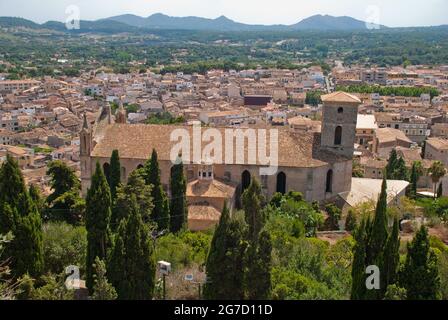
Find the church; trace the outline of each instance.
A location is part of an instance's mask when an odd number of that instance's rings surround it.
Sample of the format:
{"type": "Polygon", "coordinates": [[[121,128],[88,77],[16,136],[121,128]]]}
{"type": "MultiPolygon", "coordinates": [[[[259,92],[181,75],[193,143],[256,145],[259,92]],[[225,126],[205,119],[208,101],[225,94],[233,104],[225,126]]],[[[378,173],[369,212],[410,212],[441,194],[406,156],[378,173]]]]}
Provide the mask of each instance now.
{"type": "MultiPolygon", "coordinates": [[[[274,175],[260,175],[261,163],[248,161],[248,157],[244,157],[245,162],[229,163],[204,159],[198,162],[183,160],[186,178],[188,182],[187,191],[187,200],[189,207],[189,228],[193,230],[203,230],[215,224],[219,219],[220,213],[225,201],[232,208],[241,194],[254,178],[260,182],[264,194],[269,198],[276,192],[285,193],[292,191],[300,191],[306,200],[322,202],[333,200],[340,194],[350,191],[352,180],[352,165],[358,109],[361,102],[357,97],[344,92],[336,92],[322,96],[322,132],[297,132],[287,127],[278,129],[278,168],[274,175]]],[[[119,150],[121,166],[121,179],[124,184],[130,173],[136,169],[142,167],[149,157],[153,149],[157,150],[161,174],[161,180],[165,190],[170,193],[169,186],[170,172],[173,165],[171,152],[175,144],[170,137],[173,130],[182,129],[193,134],[191,126],[186,126],[127,124],[125,108],[121,105],[114,118],[111,114],[110,108],[104,108],[95,124],[89,125],[85,119],[80,135],[80,149],[82,192],[86,194],[91,182],[91,176],[98,161],[107,174],[109,167],[110,158],[113,150],[119,150]]],[[[248,141],[244,143],[245,152],[249,152],[252,147],[248,141]]],[[[224,134],[225,128],[216,127],[215,129],[224,134]]],[[[223,154],[234,153],[235,150],[224,150],[223,154]]]]}

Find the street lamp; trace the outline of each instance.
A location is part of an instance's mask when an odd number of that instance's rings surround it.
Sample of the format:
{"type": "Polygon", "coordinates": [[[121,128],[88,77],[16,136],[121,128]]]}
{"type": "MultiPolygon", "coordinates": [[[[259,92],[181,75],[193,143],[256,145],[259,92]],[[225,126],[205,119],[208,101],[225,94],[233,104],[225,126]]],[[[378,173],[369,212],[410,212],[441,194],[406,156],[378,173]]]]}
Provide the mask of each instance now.
{"type": "Polygon", "coordinates": [[[163,298],[165,301],[166,297],[166,277],[171,271],[171,263],[163,261],[159,261],[158,264],[159,271],[162,275],[163,283],[163,298]]]}

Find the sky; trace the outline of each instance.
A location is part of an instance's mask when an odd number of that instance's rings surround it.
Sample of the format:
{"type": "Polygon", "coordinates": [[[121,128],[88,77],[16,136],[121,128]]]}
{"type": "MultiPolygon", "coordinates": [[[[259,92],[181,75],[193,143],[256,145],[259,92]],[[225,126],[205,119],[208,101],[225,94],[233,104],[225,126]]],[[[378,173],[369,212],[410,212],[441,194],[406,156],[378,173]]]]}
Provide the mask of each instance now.
{"type": "Polygon", "coordinates": [[[155,13],[162,13],[173,16],[188,16],[192,15],[209,18],[215,18],[223,15],[238,22],[253,24],[293,24],[305,18],[315,14],[327,14],[337,16],[347,15],[361,20],[385,25],[391,27],[424,26],[448,24],[448,0],[110,0],[0,0],[0,16],[8,16],[21,17],[41,23],[50,20],[67,21],[70,14],[71,4],[78,7],[81,20],[94,20],[127,13],[139,15],[145,17],[155,13]],[[68,7],[70,12],[65,13],[68,7]]]}

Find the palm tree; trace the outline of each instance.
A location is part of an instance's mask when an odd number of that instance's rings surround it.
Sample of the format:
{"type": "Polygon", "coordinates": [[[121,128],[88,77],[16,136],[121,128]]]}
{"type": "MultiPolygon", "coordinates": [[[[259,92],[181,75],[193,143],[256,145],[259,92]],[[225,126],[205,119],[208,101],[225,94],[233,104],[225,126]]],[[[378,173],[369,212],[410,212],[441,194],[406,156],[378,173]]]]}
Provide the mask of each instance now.
{"type": "Polygon", "coordinates": [[[431,177],[432,181],[434,185],[434,198],[436,197],[437,191],[437,186],[441,178],[445,176],[446,172],[446,170],[443,164],[439,161],[435,161],[429,169],[429,173],[431,177]]]}

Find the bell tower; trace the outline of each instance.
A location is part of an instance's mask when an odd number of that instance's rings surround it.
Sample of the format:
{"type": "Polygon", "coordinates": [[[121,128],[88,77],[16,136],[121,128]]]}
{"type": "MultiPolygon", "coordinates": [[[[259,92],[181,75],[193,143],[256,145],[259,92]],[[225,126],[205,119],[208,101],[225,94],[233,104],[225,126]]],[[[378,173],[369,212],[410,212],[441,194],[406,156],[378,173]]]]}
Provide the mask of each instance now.
{"type": "Polygon", "coordinates": [[[127,122],[126,111],[124,108],[122,101],[120,99],[119,107],[116,113],[115,119],[115,123],[119,123],[124,124],[127,122]]]}
{"type": "Polygon", "coordinates": [[[358,108],[361,103],[360,99],[353,95],[343,92],[335,92],[321,97],[323,103],[322,116],[321,149],[335,153],[351,159],[353,157],[357,120],[358,108]]]}
{"type": "Polygon", "coordinates": [[[92,149],[93,139],[92,128],[88,125],[86,114],[84,114],[83,119],[83,125],[82,129],[80,133],[80,150],[81,172],[81,177],[82,191],[83,195],[87,195],[87,189],[90,185],[91,174],[91,159],[90,157],[92,149]]]}

